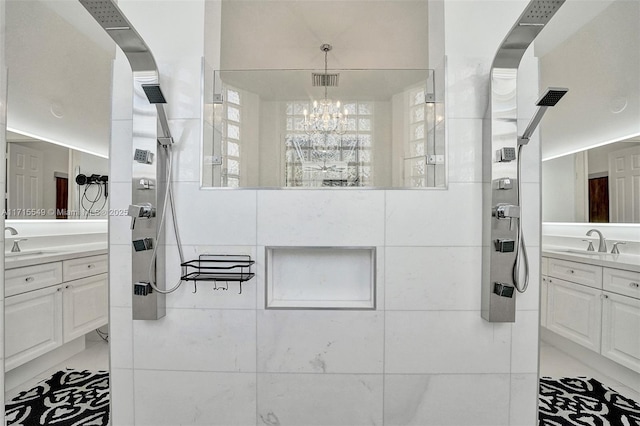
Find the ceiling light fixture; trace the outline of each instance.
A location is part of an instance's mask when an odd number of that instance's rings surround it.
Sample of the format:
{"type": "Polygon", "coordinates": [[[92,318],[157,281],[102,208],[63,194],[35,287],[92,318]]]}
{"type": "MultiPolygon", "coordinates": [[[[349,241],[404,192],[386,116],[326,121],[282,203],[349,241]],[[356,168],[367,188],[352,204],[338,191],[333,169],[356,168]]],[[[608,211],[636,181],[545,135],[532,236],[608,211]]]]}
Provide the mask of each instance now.
{"type": "Polygon", "coordinates": [[[346,110],[340,111],[340,101],[334,102],[328,98],[328,85],[337,85],[337,75],[328,75],[327,60],[328,51],[332,50],[332,46],[328,44],[324,44],[319,48],[324,52],[325,58],[325,63],[324,74],[319,79],[317,73],[312,76],[313,80],[324,86],[324,99],[318,101],[314,101],[311,112],[305,109],[303,112],[304,116],[304,129],[306,133],[310,135],[322,133],[331,133],[344,134],[347,129],[347,122],[348,114],[346,110]]]}

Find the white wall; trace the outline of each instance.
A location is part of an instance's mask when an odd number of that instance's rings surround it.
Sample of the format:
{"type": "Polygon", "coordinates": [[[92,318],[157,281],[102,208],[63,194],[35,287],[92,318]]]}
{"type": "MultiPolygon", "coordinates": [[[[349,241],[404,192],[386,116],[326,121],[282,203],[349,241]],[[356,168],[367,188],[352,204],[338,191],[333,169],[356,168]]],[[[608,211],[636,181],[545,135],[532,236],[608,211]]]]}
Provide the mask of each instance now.
{"type": "MultiPolygon", "coordinates": [[[[447,2],[444,17],[448,53],[449,181],[448,190],[346,190],[340,191],[200,190],[198,162],[200,143],[198,132],[185,133],[199,115],[185,116],[169,107],[172,130],[189,136],[180,142],[176,194],[181,235],[188,260],[202,253],[248,253],[256,260],[256,277],[243,286],[243,293],[213,291],[202,282],[196,294],[189,282],[167,297],[167,317],[157,321],[131,321],[131,275],[129,219],[125,217],[110,218],[111,271],[110,278],[112,411],[114,424],[162,425],[187,424],[267,424],[332,425],[379,424],[534,425],[537,399],[538,257],[539,155],[532,146],[525,176],[525,200],[533,211],[525,218],[533,270],[530,290],[519,298],[516,324],[491,324],[480,317],[481,257],[481,130],[486,101],[489,66],[495,49],[527,2],[447,2]],[[265,246],[377,246],[378,309],[374,311],[264,310],[265,246]]],[[[199,70],[203,34],[201,2],[145,2],[145,7],[123,0],[121,6],[155,53],[170,93],[180,93],[186,105],[199,105],[198,93],[178,91],[177,77],[199,70]],[[160,40],[173,36],[183,49],[178,56],[163,48],[160,40]],[[171,59],[170,71],[161,65],[171,59]],[[149,9],[158,14],[149,20],[149,9]]],[[[119,145],[112,144],[111,176],[118,187],[111,208],[126,208],[130,199],[131,115],[116,107],[130,96],[130,83],[120,54],[116,64],[113,134],[119,145]]],[[[532,104],[537,96],[536,60],[528,56],[523,65],[521,99],[532,104]]],[[[168,275],[173,283],[180,271],[176,248],[168,249],[168,275]]],[[[533,110],[521,110],[523,127],[533,110]]]]}
{"type": "Polygon", "coordinates": [[[547,161],[542,163],[542,192],[544,195],[544,200],[542,203],[542,217],[544,221],[567,222],[576,222],[576,204],[575,200],[576,192],[576,182],[577,178],[576,173],[575,155],[569,155],[547,161]]]}
{"type": "MultiPolygon", "coordinates": [[[[109,107],[105,101],[110,98],[112,50],[106,51],[40,1],[9,1],[6,8],[7,38],[6,54],[9,71],[9,89],[8,128],[45,140],[52,140],[82,150],[87,150],[103,155],[107,155],[109,138],[109,107]],[[56,106],[63,116],[59,119],[51,112],[56,106]]],[[[78,2],[76,12],[85,14],[88,21],[92,19],[78,2]]]]}
{"type": "MultiPolygon", "coordinates": [[[[6,162],[2,153],[6,153],[6,115],[7,95],[6,91],[7,85],[7,77],[5,53],[5,0],[0,0],[0,158],[3,158],[0,162],[0,187],[5,187],[5,178],[6,174],[5,167],[6,162]]],[[[0,273],[0,342],[2,342],[2,347],[0,351],[0,364],[4,367],[4,273],[0,273]]],[[[5,420],[4,397],[0,402],[0,424],[4,424],[5,420]]],[[[4,368],[0,368],[0,389],[4,389],[4,368]]],[[[0,263],[0,271],[4,271],[4,256],[1,256],[0,263]]],[[[0,225],[4,230],[4,215],[0,215],[0,225]]],[[[0,239],[1,245],[4,246],[4,232],[0,239]]]]}
{"type": "Polygon", "coordinates": [[[610,141],[620,140],[640,134],[640,96],[640,78],[640,1],[617,0],[569,39],[541,58],[540,65],[540,88],[552,86],[569,88],[569,92],[558,105],[548,112],[541,125],[541,133],[543,137],[543,158],[548,158],[583,149],[610,141]],[[616,113],[616,106],[624,100],[628,103],[624,110],[616,113]]]}

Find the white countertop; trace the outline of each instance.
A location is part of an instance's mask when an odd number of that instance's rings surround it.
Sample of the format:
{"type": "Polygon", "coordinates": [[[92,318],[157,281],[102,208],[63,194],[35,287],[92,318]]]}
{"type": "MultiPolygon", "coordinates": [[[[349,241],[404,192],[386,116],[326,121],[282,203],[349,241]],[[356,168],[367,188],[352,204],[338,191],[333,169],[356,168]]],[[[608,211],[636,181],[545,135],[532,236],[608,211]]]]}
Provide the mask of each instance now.
{"type": "Polygon", "coordinates": [[[555,258],[564,260],[590,264],[599,266],[632,271],[636,272],[640,272],[640,256],[625,254],[617,254],[590,252],[572,249],[564,247],[556,247],[548,246],[542,248],[542,256],[555,258]]]}
{"type": "Polygon", "coordinates": [[[13,253],[5,253],[5,270],[21,267],[30,266],[38,264],[48,263],[108,253],[108,247],[106,242],[100,243],[93,243],[73,245],[69,245],[54,247],[48,247],[40,249],[35,249],[21,252],[17,255],[13,253]]]}

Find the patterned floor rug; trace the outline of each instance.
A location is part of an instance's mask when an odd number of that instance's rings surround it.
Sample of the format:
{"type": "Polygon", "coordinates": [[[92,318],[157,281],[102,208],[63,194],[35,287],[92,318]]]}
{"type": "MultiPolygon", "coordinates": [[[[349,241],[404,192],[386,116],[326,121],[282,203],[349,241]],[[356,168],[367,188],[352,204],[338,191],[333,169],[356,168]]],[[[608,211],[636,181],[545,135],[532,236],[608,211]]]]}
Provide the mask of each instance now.
{"type": "Polygon", "coordinates": [[[8,403],[5,408],[6,424],[14,426],[35,426],[39,425],[58,426],[106,426],[109,422],[109,373],[102,371],[91,371],[67,370],[57,372],[50,378],[40,383],[33,389],[22,392],[8,403]]]}
{"type": "Polygon", "coordinates": [[[544,377],[540,379],[539,400],[539,426],[640,426],[640,405],[636,402],[621,395],[594,379],[580,378],[565,378],[555,379],[544,377]]]}

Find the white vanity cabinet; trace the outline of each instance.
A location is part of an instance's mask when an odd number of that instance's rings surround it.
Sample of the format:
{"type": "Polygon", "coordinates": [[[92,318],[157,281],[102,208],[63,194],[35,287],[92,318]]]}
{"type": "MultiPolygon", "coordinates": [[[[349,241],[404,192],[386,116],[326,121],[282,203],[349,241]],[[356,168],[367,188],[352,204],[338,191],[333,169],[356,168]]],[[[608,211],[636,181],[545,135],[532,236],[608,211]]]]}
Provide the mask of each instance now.
{"type": "Polygon", "coordinates": [[[77,257],[71,259],[7,269],[5,279],[8,292],[5,302],[5,369],[9,370],[30,361],[107,323],[108,319],[108,282],[106,270],[107,254],[97,256],[77,257]]]}
{"type": "Polygon", "coordinates": [[[548,329],[592,350],[599,351],[600,346],[601,310],[601,290],[555,278],[548,277],[548,299],[546,325],[548,329]]]}
{"type": "Polygon", "coordinates": [[[602,343],[601,354],[606,357],[635,371],[640,372],[640,300],[607,292],[605,292],[603,299],[602,332],[602,343]]]}
{"type": "Polygon", "coordinates": [[[640,373],[640,288],[640,272],[624,269],[624,265],[613,267],[590,264],[587,258],[583,263],[549,257],[543,257],[543,274],[541,284],[541,326],[635,371],[640,373]]]}
{"type": "Polygon", "coordinates": [[[63,344],[62,319],[62,285],[57,285],[5,298],[5,370],[10,370],[60,346],[63,344]]]}

